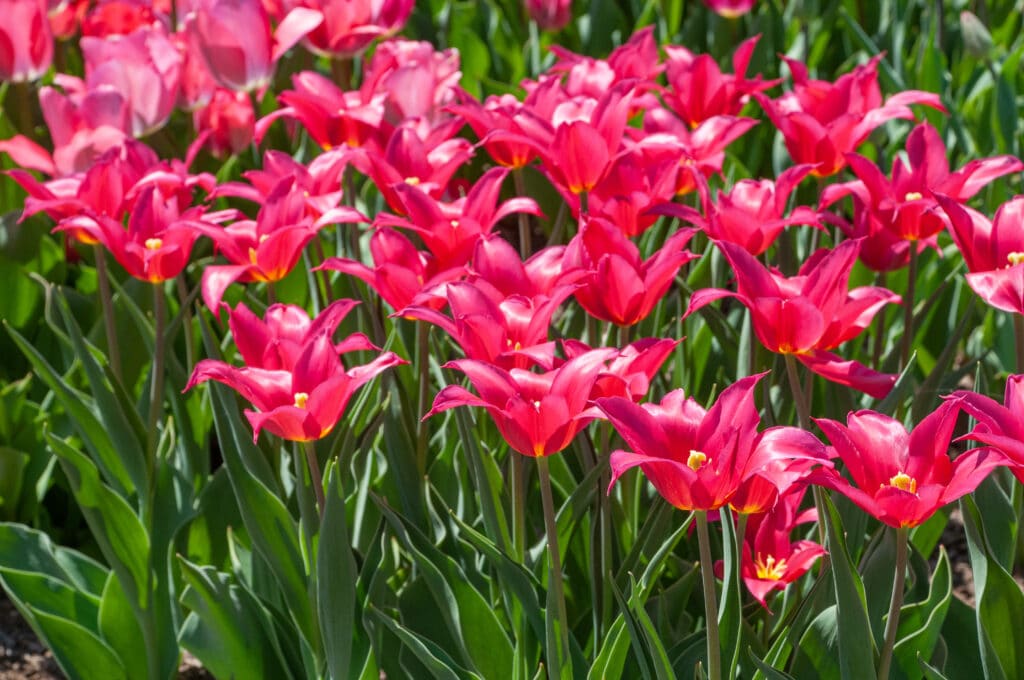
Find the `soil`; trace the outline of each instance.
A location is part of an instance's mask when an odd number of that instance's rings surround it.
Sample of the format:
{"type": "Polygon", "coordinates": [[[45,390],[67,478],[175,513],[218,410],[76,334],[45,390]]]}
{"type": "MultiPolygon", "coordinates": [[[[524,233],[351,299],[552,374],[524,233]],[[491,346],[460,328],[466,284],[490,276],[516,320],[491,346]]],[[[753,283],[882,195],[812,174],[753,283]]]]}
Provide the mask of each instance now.
{"type": "MultiPolygon", "coordinates": [[[[39,641],[30,627],[0,588],[0,680],[61,680],[65,677],[50,652],[39,641]]],[[[213,676],[206,670],[196,658],[186,652],[179,668],[179,680],[212,680],[213,676]]]]}

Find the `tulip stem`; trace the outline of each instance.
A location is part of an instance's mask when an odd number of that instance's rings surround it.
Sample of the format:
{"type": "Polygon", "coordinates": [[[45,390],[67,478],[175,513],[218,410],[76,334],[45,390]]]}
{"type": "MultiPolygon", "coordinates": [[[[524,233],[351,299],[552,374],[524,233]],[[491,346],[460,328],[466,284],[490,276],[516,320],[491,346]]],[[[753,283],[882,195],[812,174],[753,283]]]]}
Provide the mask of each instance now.
{"type": "Polygon", "coordinates": [[[121,382],[122,377],[120,356],[111,290],[106,263],[106,255],[103,246],[96,244],[94,248],[98,288],[98,293],[103,313],[111,369],[116,379],[121,382]]]}
{"type": "MultiPolygon", "coordinates": [[[[549,588],[553,589],[556,610],[553,623],[559,628],[557,640],[549,629],[547,637],[547,659],[550,670],[548,678],[561,678],[563,674],[563,666],[567,667],[571,662],[569,650],[568,622],[564,595],[556,518],[548,462],[546,457],[541,456],[536,458],[541,491],[549,558],[549,588]]],[[[552,618],[549,610],[548,621],[552,618]]]]}
{"type": "Polygon", "coordinates": [[[904,590],[908,557],[909,528],[903,527],[896,529],[896,561],[892,596],[884,636],[884,641],[878,671],[878,680],[888,680],[897,631],[900,612],[904,596],[904,590]]]}
{"type": "Polygon", "coordinates": [[[150,480],[155,489],[156,453],[158,438],[157,426],[162,409],[165,373],[164,369],[166,342],[166,302],[162,283],[153,284],[154,298],[153,310],[154,318],[154,356],[151,368],[150,385],[150,407],[147,424],[147,463],[150,468],[150,480]]]}
{"type": "Polygon", "coordinates": [[[310,472],[312,484],[316,498],[319,515],[322,521],[325,507],[325,494],[323,488],[323,481],[322,474],[317,455],[315,445],[315,441],[311,440],[304,441],[304,450],[307,463],[310,472]]]}
{"type": "Polygon", "coordinates": [[[1013,319],[1015,334],[1016,364],[1016,372],[1019,374],[1024,374],[1024,315],[1018,314],[1013,314],[1013,319]]]}
{"type": "MultiPolygon", "coordinates": [[[[520,211],[517,216],[518,218],[518,231],[520,250],[520,255],[524,261],[530,257],[532,250],[532,239],[529,218],[528,214],[520,211]]],[[[522,168],[517,168],[512,171],[514,186],[517,197],[522,197],[526,196],[526,191],[522,168]]]]}
{"type": "Polygon", "coordinates": [[[426,472],[426,458],[429,430],[429,425],[422,417],[427,411],[430,388],[429,379],[429,335],[430,327],[424,321],[416,322],[417,360],[419,371],[419,383],[417,411],[418,416],[416,452],[417,470],[420,476],[424,476],[426,472]]]}
{"type": "Polygon", "coordinates": [[[707,638],[708,672],[708,680],[721,680],[721,664],[719,635],[717,615],[718,610],[708,528],[707,510],[697,510],[696,514],[701,573],[704,592],[707,638]]]}
{"type": "Polygon", "coordinates": [[[176,285],[178,293],[180,307],[182,314],[185,339],[186,361],[187,366],[192,367],[195,363],[195,344],[193,334],[193,330],[192,315],[190,307],[189,293],[183,275],[176,277],[176,285]]]}
{"type": "Polygon", "coordinates": [[[811,425],[810,416],[810,411],[806,394],[801,386],[798,371],[797,363],[794,355],[790,353],[784,354],[786,363],[787,373],[791,391],[795,401],[799,425],[802,429],[809,430],[811,425]]]}
{"type": "Polygon", "coordinates": [[[908,269],[908,278],[904,302],[904,323],[902,343],[901,361],[900,365],[901,371],[908,364],[914,339],[913,326],[913,321],[916,277],[917,279],[918,260],[917,243],[912,241],[910,245],[910,255],[908,269]]]}
{"type": "MultiPolygon", "coordinates": [[[[875,321],[875,331],[872,352],[872,367],[876,370],[881,370],[880,363],[885,340],[886,322],[886,315],[885,310],[880,310],[875,321]]],[[[886,272],[880,272],[877,277],[876,285],[881,288],[886,288],[886,272]]]]}

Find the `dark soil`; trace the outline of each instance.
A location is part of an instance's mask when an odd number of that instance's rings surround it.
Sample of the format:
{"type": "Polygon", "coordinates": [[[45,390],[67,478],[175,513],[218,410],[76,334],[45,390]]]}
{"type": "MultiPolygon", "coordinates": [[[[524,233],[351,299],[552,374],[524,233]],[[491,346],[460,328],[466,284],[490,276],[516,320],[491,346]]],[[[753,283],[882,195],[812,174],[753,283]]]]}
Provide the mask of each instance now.
{"type": "MultiPolygon", "coordinates": [[[[61,680],[65,677],[49,651],[39,641],[30,627],[0,589],[0,680],[61,680]]],[[[212,680],[213,676],[204,668],[196,658],[186,652],[179,668],[179,680],[212,680]]]]}

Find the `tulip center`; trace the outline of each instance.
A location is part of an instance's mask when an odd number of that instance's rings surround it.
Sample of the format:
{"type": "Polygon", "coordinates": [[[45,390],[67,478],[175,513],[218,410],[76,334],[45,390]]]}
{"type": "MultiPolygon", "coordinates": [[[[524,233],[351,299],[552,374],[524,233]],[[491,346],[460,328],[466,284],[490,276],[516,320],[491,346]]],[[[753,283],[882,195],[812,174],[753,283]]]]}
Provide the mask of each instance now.
{"type": "Polygon", "coordinates": [[[459,220],[455,219],[450,220],[450,225],[452,229],[456,229],[460,226],[459,220]]]}
{"type": "Polygon", "coordinates": [[[408,177],[404,178],[404,182],[408,185],[412,186],[416,186],[420,184],[421,180],[417,177],[413,176],[408,177]]]}
{"type": "Polygon", "coordinates": [[[1010,264],[1014,266],[1019,264],[1024,263],[1024,252],[1015,251],[1008,254],[1007,259],[1010,264]]]}
{"type": "Polygon", "coordinates": [[[536,400],[532,402],[532,404],[535,410],[539,412],[541,407],[541,402],[538,400],[536,400]]]}
{"type": "Polygon", "coordinates": [[[309,397],[308,393],[302,392],[297,392],[294,396],[294,406],[297,408],[304,409],[306,408],[309,397]]]}
{"type": "Polygon", "coordinates": [[[917,480],[902,471],[890,478],[890,486],[894,487],[913,494],[917,494],[917,480]]]}
{"type": "Polygon", "coordinates": [[[706,454],[700,451],[691,449],[687,461],[687,466],[696,471],[700,470],[706,463],[708,459],[706,454]]]}
{"type": "Polygon", "coordinates": [[[785,559],[776,560],[773,556],[769,555],[765,557],[758,553],[754,563],[757,578],[764,580],[772,580],[777,581],[782,579],[786,569],[787,563],[785,559]]]}
{"type": "Polygon", "coordinates": [[[909,202],[910,201],[922,200],[923,196],[920,192],[909,192],[905,195],[904,200],[909,202]]]}
{"type": "Polygon", "coordinates": [[[162,239],[158,238],[150,238],[145,240],[144,244],[146,249],[153,251],[162,248],[163,244],[162,239]]]}
{"type": "Polygon", "coordinates": [[[250,247],[248,250],[248,254],[250,262],[253,266],[257,265],[257,256],[258,254],[256,248],[250,247]]]}
{"type": "Polygon", "coordinates": [[[518,341],[514,343],[511,338],[507,338],[506,343],[507,347],[511,348],[514,351],[518,351],[522,349],[522,345],[518,341]]]}

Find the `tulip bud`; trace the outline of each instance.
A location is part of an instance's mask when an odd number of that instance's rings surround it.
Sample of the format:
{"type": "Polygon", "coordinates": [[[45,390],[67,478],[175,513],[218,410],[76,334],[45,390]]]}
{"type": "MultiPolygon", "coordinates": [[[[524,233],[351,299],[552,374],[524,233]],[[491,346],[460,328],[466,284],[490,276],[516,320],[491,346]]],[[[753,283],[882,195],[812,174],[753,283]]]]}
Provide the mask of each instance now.
{"type": "Polygon", "coordinates": [[[0,26],[0,81],[9,81],[22,82],[36,80],[48,70],[52,62],[53,50],[53,40],[46,14],[46,4],[40,0],[0,0],[0,10],[6,19],[0,26]]]}
{"type": "Polygon", "coordinates": [[[983,60],[989,59],[993,50],[993,40],[989,31],[982,21],[974,14],[968,11],[962,11],[960,15],[960,24],[965,50],[970,55],[983,60]]]}
{"type": "Polygon", "coordinates": [[[567,25],[572,18],[572,0],[526,0],[525,5],[530,18],[543,30],[551,32],[558,32],[567,25]]]}

